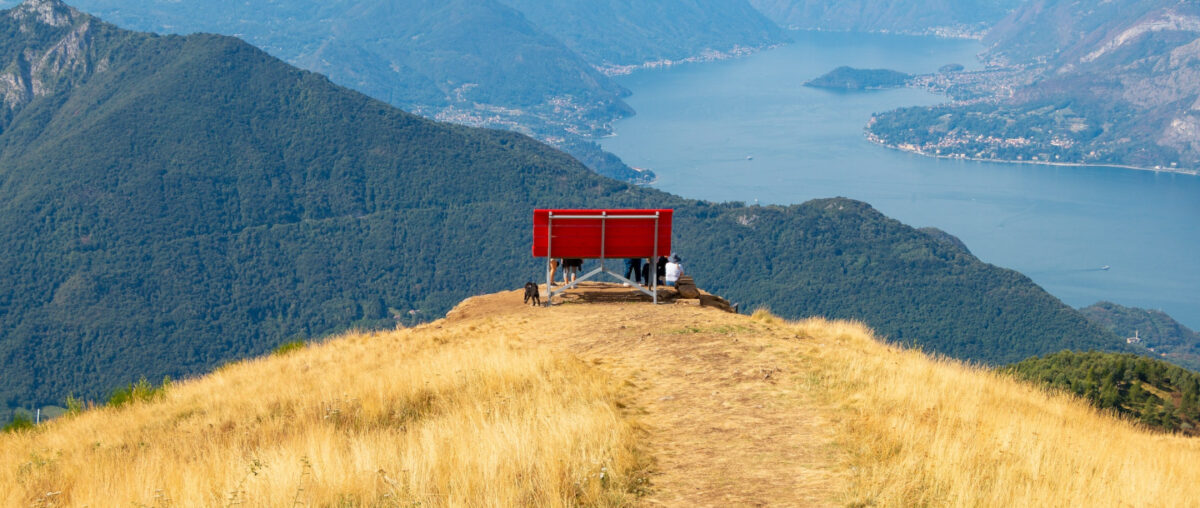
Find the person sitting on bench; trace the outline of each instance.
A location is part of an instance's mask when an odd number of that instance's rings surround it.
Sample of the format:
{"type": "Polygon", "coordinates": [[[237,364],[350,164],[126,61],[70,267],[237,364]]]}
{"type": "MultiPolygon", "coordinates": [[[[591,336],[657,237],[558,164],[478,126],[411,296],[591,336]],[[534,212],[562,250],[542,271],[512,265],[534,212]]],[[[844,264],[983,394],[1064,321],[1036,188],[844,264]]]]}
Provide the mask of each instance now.
{"type": "Polygon", "coordinates": [[[670,260],[665,267],[665,275],[666,285],[672,287],[676,286],[678,280],[683,274],[683,270],[680,259],[677,255],[672,254],[670,260]]]}

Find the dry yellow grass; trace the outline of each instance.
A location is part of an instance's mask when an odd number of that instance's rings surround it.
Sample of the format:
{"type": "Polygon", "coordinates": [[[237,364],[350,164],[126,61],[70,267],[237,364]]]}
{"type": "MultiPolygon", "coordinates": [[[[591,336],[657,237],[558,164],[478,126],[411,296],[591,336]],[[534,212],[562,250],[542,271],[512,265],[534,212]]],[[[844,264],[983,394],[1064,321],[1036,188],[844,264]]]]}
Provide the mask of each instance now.
{"type": "Polygon", "coordinates": [[[862,325],[813,319],[790,325],[803,337],[813,369],[810,385],[836,408],[840,442],[846,447],[851,482],[840,497],[844,504],[855,506],[1119,506],[1200,506],[1200,440],[1150,432],[1096,410],[1074,397],[1045,391],[993,371],[882,344],[862,325]]]}
{"type": "Polygon", "coordinates": [[[163,400],[119,409],[99,409],[49,424],[37,431],[0,438],[0,504],[7,506],[328,506],[332,505],[411,506],[620,505],[638,480],[639,457],[635,449],[635,427],[619,408],[618,385],[599,371],[565,355],[508,345],[479,323],[464,327],[428,326],[421,330],[379,334],[354,334],[283,356],[239,363],[197,380],[174,384],[163,400]]]}
{"type": "Polygon", "coordinates": [[[350,335],[282,357],[271,357],[233,365],[203,378],[174,385],[162,400],[117,410],[102,409],[47,424],[31,433],[0,436],[0,505],[181,506],[381,505],[464,506],[660,505],[669,506],[849,505],[854,506],[1188,506],[1200,499],[1200,441],[1151,433],[1092,409],[1074,398],[1041,390],[990,371],[879,343],[863,325],[814,319],[793,324],[761,311],[751,318],[688,306],[615,303],[562,305],[549,309],[522,307],[518,291],[468,299],[442,321],[407,331],[350,335]]]}

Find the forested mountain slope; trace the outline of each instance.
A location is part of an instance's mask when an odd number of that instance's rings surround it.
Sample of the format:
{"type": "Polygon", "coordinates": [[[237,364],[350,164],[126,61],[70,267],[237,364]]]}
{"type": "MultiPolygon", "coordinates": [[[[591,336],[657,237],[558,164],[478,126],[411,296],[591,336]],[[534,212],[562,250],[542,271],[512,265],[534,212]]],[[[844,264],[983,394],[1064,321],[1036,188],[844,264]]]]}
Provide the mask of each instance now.
{"type": "MultiPolygon", "coordinates": [[[[526,13],[495,0],[351,0],[274,2],[269,0],[184,2],[105,0],[80,0],[76,6],[126,27],[152,32],[182,34],[206,32],[237,36],[296,66],[327,75],[335,82],[423,116],[456,123],[514,130],[537,137],[571,153],[601,174],[628,181],[651,179],[653,174],[637,173],[586,137],[609,132],[609,123],[633,112],[621,99],[628,92],[599,72],[595,66],[666,59],[683,59],[713,50],[726,51],[784,41],[781,31],[742,1],[674,0],[663,2],[511,2],[526,13]],[[606,51],[601,45],[621,47],[606,51]]],[[[13,5],[15,0],[0,0],[0,5],[13,5]]]]}
{"type": "Polygon", "coordinates": [[[1089,319],[1107,330],[1112,331],[1122,337],[1137,337],[1141,339],[1138,347],[1147,348],[1154,354],[1195,371],[1200,372],[1200,335],[1177,321],[1162,311],[1121,306],[1110,302],[1100,302],[1079,310],[1089,319]]]}
{"type": "Polygon", "coordinates": [[[1049,387],[1066,391],[1084,398],[1100,409],[1114,412],[1161,431],[1178,432],[1192,436],[1200,435],[1200,375],[1164,361],[1128,354],[1065,351],[1041,357],[1030,358],[1006,368],[1017,376],[1049,387]]]}
{"type": "Polygon", "coordinates": [[[897,1],[875,0],[750,0],[753,5],[782,26],[799,29],[899,33],[961,37],[979,37],[1020,4],[1023,0],[907,0],[897,1]]]}
{"type": "Polygon", "coordinates": [[[692,201],[598,176],[564,154],[517,133],[454,126],[422,119],[284,63],[237,39],[212,35],[160,36],[124,31],[51,0],[38,0],[0,14],[1,51],[10,85],[0,135],[0,278],[0,402],[9,407],[54,403],[72,392],[92,399],[143,375],[151,379],[200,373],[230,360],[262,353],[295,336],[317,336],[351,326],[383,327],[435,318],[464,296],[517,286],[539,275],[539,263],[528,256],[529,222],[533,207],[675,207],[677,249],[700,284],[751,307],[763,304],[786,316],[822,315],[861,319],[889,338],[964,358],[1000,363],[1067,348],[1123,349],[1119,338],[1097,327],[1017,273],[982,263],[960,248],[882,216],[865,204],[843,199],[821,200],[789,207],[753,207],[692,201]]]}
{"type": "Polygon", "coordinates": [[[600,173],[629,181],[645,178],[579,135],[607,131],[608,123],[633,112],[621,99],[627,92],[554,37],[531,23],[519,12],[494,0],[352,0],[276,2],[271,1],[129,2],[122,0],[83,0],[76,6],[126,27],[158,33],[185,34],[205,32],[237,36],[297,66],[327,75],[335,82],[426,117],[468,125],[496,127],[533,134],[567,148],[600,173]]]}
{"type": "Polygon", "coordinates": [[[623,0],[564,0],[549,2],[538,0],[499,0],[520,11],[538,26],[552,34],[591,63],[611,72],[620,72],[643,64],[733,53],[787,41],[786,33],[743,0],[674,0],[650,2],[623,0]]]}
{"type": "Polygon", "coordinates": [[[589,64],[517,12],[493,0],[410,0],[392,1],[352,0],[280,2],[241,2],[221,0],[206,2],[152,2],[134,3],[118,0],[84,0],[75,6],[131,28],[162,33],[190,33],[199,31],[236,35],[300,67],[325,74],[338,83],[410,110],[433,114],[450,107],[468,108],[473,102],[516,108],[544,107],[552,97],[570,98],[578,107],[607,114],[620,111],[619,96],[625,91],[599,74],[589,64]]]}

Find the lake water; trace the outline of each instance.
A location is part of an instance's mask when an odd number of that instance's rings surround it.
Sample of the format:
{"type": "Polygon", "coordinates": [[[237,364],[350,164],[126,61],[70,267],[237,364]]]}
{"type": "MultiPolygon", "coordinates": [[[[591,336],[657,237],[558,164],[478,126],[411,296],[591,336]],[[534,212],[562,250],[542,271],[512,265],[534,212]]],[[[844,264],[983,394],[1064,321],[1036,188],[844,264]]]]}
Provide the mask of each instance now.
{"type": "Polygon", "coordinates": [[[657,188],[691,198],[766,204],[791,204],[822,197],[843,196],[865,201],[889,216],[915,226],[935,226],[958,236],[983,261],[1021,271],[1068,304],[1078,307],[1105,300],[1131,306],[1163,310],[1195,330],[1200,326],[1200,177],[1100,167],[1059,167],[933,159],[886,149],[865,141],[863,128],[872,113],[904,106],[936,104],[946,99],[915,89],[862,92],[838,92],[808,88],[800,85],[840,65],[894,69],[912,73],[932,72],[948,62],[979,68],[975,55],[983,49],[979,43],[918,37],[807,32],[793,32],[794,43],[744,58],[635,73],[619,80],[634,93],[627,101],[639,114],[616,124],[616,135],[600,142],[632,166],[652,169],[658,176],[657,188]]]}

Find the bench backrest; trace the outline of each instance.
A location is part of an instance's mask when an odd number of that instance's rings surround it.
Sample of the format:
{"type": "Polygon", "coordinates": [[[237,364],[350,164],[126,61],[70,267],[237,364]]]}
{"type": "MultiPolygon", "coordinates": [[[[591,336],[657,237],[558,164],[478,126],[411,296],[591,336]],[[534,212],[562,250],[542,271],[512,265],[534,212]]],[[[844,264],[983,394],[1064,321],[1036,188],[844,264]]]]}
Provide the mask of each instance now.
{"type": "Polygon", "coordinates": [[[534,257],[577,258],[642,258],[668,255],[671,251],[672,209],[536,209],[533,218],[533,238],[532,253],[534,257]]]}

